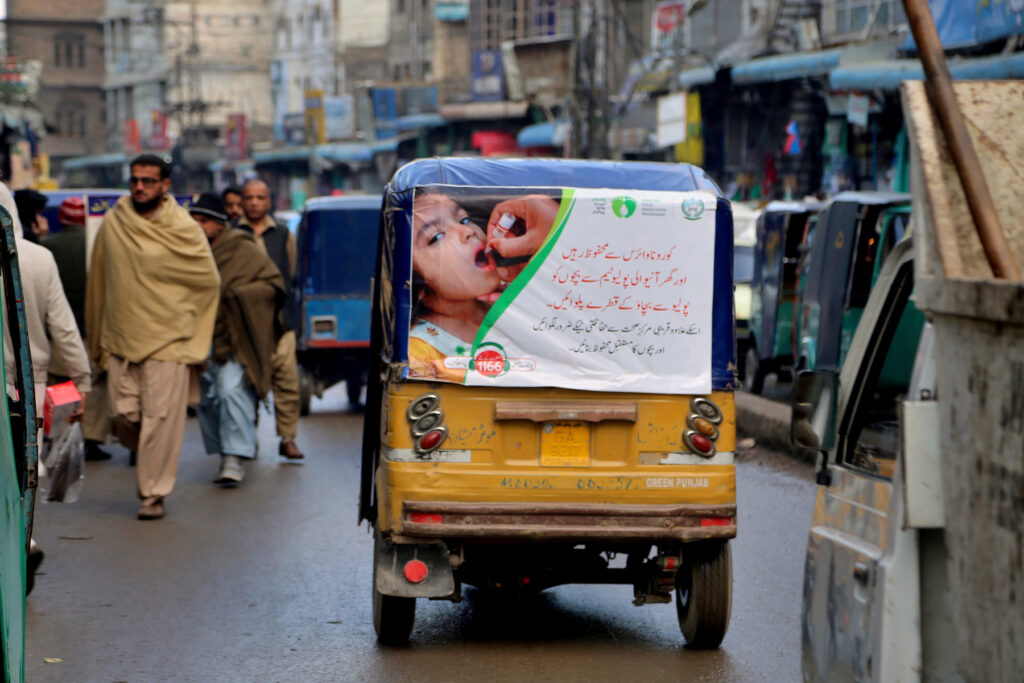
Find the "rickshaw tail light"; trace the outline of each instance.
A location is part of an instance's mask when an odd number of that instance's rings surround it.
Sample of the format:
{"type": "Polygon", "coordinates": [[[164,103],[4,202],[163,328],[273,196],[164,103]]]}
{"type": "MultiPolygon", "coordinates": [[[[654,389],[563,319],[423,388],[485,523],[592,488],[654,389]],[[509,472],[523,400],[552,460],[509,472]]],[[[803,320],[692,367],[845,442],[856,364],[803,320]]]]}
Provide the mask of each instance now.
{"type": "Polygon", "coordinates": [[[407,562],[404,567],[403,574],[407,581],[414,583],[419,583],[426,579],[428,572],[428,568],[426,564],[420,560],[415,559],[407,562]]]}
{"type": "Polygon", "coordinates": [[[702,454],[712,453],[713,449],[713,446],[709,439],[701,434],[694,433],[689,435],[690,442],[696,451],[702,454]]]}
{"type": "Polygon", "coordinates": [[[434,429],[423,435],[419,440],[418,445],[421,450],[427,452],[434,450],[440,445],[445,435],[444,431],[440,429],[434,429]]]}
{"type": "Polygon", "coordinates": [[[439,524],[443,522],[443,516],[439,514],[423,513],[410,513],[408,517],[409,522],[420,524],[439,524]]]}
{"type": "Polygon", "coordinates": [[[728,526],[732,525],[733,521],[731,518],[715,517],[701,518],[701,527],[724,526],[728,526]]]}

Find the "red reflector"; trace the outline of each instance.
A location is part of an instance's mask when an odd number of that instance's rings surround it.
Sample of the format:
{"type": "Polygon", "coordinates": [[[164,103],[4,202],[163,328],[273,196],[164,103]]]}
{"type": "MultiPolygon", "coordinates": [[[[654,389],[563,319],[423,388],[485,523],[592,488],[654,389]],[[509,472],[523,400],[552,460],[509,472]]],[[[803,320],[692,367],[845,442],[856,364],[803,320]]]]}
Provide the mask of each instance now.
{"type": "Polygon", "coordinates": [[[711,517],[709,518],[702,518],[701,523],[701,527],[720,526],[729,526],[733,524],[733,520],[731,518],[711,517]]]}
{"type": "Polygon", "coordinates": [[[409,521],[413,523],[422,524],[440,524],[443,520],[443,516],[439,514],[423,513],[409,513],[409,521]]]}
{"type": "Polygon", "coordinates": [[[440,444],[444,436],[444,432],[441,430],[435,429],[422,436],[419,442],[420,448],[426,451],[432,450],[440,444]]]}
{"type": "Polygon", "coordinates": [[[428,571],[427,565],[422,561],[413,559],[407,562],[404,567],[403,572],[405,579],[412,583],[420,583],[427,577],[428,571]]]}
{"type": "Polygon", "coordinates": [[[712,450],[712,445],[708,438],[701,434],[694,433],[690,435],[690,442],[696,450],[702,453],[710,453],[712,450]]]}

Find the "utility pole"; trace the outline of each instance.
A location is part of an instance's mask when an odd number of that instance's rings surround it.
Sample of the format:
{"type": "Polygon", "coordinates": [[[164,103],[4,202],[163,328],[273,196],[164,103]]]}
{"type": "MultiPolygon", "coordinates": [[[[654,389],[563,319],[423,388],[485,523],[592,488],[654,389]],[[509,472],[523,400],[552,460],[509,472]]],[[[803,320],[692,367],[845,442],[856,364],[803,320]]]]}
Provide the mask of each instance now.
{"type": "Polygon", "coordinates": [[[572,22],[572,38],[569,62],[571,91],[570,110],[571,108],[572,126],[570,140],[569,158],[579,158],[583,138],[583,118],[581,114],[581,72],[580,65],[581,59],[580,22],[581,2],[576,2],[573,7],[572,22]]]}

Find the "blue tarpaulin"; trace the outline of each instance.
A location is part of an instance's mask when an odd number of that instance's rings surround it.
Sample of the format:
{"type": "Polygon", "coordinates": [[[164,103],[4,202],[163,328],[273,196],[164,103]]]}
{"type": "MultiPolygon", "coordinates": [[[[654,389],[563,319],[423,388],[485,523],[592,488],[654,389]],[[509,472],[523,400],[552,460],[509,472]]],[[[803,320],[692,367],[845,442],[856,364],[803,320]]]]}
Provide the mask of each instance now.
{"type": "MultiPolygon", "coordinates": [[[[1003,39],[1013,35],[1024,33],[1024,3],[1010,0],[995,1],[991,0],[929,0],[930,9],[943,47],[947,49],[958,49],[1003,39]]],[[[909,34],[903,49],[910,51],[917,51],[912,35],[909,34]]]]}

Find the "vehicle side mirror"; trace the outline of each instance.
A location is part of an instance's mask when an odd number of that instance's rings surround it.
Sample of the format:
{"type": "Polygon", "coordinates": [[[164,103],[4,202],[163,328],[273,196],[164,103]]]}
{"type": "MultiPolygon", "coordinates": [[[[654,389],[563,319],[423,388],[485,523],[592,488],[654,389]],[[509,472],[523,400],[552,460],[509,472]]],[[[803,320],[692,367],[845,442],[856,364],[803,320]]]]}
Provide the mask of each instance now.
{"type": "Polygon", "coordinates": [[[838,403],[839,378],[837,373],[821,371],[802,371],[798,375],[794,391],[792,409],[790,441],[793,446],[821,451],[826,451],[834,448],[836,437],[836,427],[835,423],[838,403]]]}

